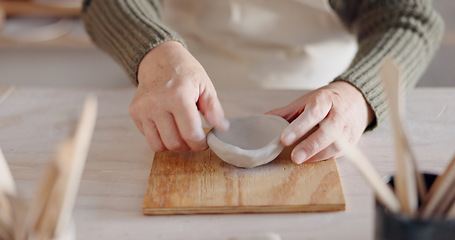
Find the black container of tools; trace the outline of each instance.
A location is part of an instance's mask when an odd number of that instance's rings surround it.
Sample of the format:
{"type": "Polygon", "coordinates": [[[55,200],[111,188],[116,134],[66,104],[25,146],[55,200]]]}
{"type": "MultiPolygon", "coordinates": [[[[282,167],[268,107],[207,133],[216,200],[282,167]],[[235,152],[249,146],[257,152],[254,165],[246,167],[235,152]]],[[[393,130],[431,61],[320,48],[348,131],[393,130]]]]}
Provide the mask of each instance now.
{"type": "MultiPolygon", "coordinates": [[[[375,239],[378,240],[455,240],[455,219],[424,219],[412,218],[406,215],[393,213],[386,208],[381,203],[376,200],[375,213],[375,239]]],[[[438,175],[427,173],[423,175],[428,190],[438,175]]],[[[390,177],[387,181],[393,188],[393,177],[390,177]]]]}

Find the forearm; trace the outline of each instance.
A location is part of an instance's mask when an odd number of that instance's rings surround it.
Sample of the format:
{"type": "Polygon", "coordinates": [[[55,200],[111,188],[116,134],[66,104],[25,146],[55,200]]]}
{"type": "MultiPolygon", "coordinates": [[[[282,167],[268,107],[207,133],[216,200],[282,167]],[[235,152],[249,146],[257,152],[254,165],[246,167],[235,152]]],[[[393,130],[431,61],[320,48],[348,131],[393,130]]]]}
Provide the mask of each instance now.
{"type": "Polygon", "coordinates": [[[82,15],[82,19],[87,32],[95,44],[110,55],[123,67],[133,83],[137,85],[137,73],[139,64],[143,57],[152,49],[163,42],[171,40],[183,42],[179,35],[164,25],[161,20],[161,8],[159,0],[85,0],[82,15]]]}
{"type": "Polygon", "coordinates": [[[404,88],[408,90],[414,87],[420,77],[425,70],[438,47],[443,33],[443,23],[441,18],[432,8],[431,1],[425,0],[390,1],[344,1],[347,5],[340,4],[341,1],[330,1],[332,6],[346,25],[357,37],[359,46],[357,54],[348,69],[334,81],[347,81],[359,89],[367,100],[375,115],[375,119],[368,129],[375,127],[387,117],[387,104],[385,100],[385,94],[378,73],[384,58],[392,56],[401,69],[404,88]]]}

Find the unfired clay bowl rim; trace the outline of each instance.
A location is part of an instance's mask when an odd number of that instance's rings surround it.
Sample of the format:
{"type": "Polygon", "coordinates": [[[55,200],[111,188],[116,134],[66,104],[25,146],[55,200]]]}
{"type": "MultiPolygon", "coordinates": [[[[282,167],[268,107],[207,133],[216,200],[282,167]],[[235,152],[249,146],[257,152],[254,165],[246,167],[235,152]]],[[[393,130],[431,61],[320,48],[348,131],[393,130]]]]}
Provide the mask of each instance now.
{"type": "MultiPolygon", "coordinates": [[[[216,135],[216,130],[212,129],[207,136],[207,141],[209,145],[212,150],[216,154],[224,161],[235,166],[245,168],[250,168],[261,165],[265,164],[275,159],[281,152],[284,147],[280,141],[281,133],[269,141],[263,147],[255,149],[244,149],[238,146],[227,143],[219,139],[216,135]],[[226,151],[228,151],[232,154],[233,152],[239,158],[250,158],[250,161],[240,163],[236,160],[231,160],[231,158],[225,156],[226,151]],[[220,149],[219,146],[221,146],[225,149],[220,149]]],[[[258,114],[254,115],[242,116],[229,119],[230,121],[234,121],[247,118],[254,118],[256,117],[267,118],[280,124],[283,130],[289,125],[288,121],[281,117],[274,115],[262,114],[258,114]]]]}

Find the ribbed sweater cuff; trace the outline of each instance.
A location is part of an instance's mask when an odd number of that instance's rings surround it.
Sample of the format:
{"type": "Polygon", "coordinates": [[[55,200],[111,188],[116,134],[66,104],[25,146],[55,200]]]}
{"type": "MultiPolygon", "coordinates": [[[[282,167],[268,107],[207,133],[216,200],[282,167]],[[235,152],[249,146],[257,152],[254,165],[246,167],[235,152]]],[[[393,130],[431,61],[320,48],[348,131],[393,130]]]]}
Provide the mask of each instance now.
{"type": "Polygon", "coordinates": [[[137,74],[139,63],[146,54],[155,47],[163,42],[172,40],[178,41],[184,45],[182,38],[163,24],[160,19],[160,8],[159,1],[143,1],[121,0],[103,1],[105,0],[93,0],[89,2],[85,1],[82,17],[86,30],[91,37],[94,43],[114,58],[124,69],[133,83],[137,85],[137,74]]]}
{"type": "Polygon", "coordinates": [[[360,23],[356,27],[359,45],[358,53],[348,69],[333,81],[347,81],[356,87],[360,90],[371,107],[375,114],[374,121],[367,127],[367,131],[373,129],[387,118],[388,114],[388,108],[385,94],[381,80],[378,75],[383,62],[385,58],[389,57],[393,58],[400,68],[402,83],[403,95],[416,85],[417,81],[426,69],[441,40],[443,31],[443,22],[439,15],[430,8],[410,8],[399,14],[383,9],[378,9],[378,12],[364,15],[365,19],[356,19],[360,23]]]}

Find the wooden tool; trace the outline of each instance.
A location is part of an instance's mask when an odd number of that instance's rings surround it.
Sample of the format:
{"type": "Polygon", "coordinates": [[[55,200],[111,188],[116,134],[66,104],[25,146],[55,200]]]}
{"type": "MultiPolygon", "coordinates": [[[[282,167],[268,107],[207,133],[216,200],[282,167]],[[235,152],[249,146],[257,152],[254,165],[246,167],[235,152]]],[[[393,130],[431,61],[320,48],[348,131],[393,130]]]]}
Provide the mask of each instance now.
{"type": "Polygon", "coordinates": [[[335,142],[337,146],[344,150],[346,155],[362,174],[368,182],[373,189],[379,202],[380,202],[389,210],[394,213],[398,213],[401,208],[400,203],[389,185],[386,184],[368,160],[361,151],[354,146],[350,145],[345,141],[338,138],[335,142]]]}
{"type": "Polygon", "coordinates": [[[400,95],[402,91],[400,82],[400,73],[398,68],[391,58],[385,60],[380,71],[380,76],[384,85],[387,95],[395,140],[396,150],[396,164],[395,187],[396,193],[401,204],[402,210],[405,213],[412,216],[417,213],[419,190],[422,197],[424,197],[426,188],[424,184],[423,178],[418,171],[416,161],[413,155],[406,137],[403,125],[402,126],[403,99],[400,95]]]}
{"type": "Polygon", "coordinates": [[[15,89],[15,86],[14,85],[6,88],[4,87],[0,87],[0,104],[4,102],[12,93],[15,89]]]}
{"type": "Polygon", "coordinates": [[[86,100],[76,132],[73,140],[71,159],[67,163],[68,173],[63,190],[63,196],[61,209],[56,226],[55,231],[57,235],[61,233],[67,229],[71,218],[72,211],[79,187],[80,179],[81,179],[92,137],[95,126],[98,106],[97,99],[95,96],[89,96],[86,100]]]}
{"type": "Polygon", "coordinates": [[[10,197],[16,196],[16,189],[14,181],[7,163],[2,151],[0,150],[0,239],[12,239],[12,229],[14,225],[14,210],[12,205],[10,201],[10,197]]]}
{"type": "Polygon", "coordinates": [[[442,175],[437,178],[431,187],[423,205],[421,212],[421,218],[442,217],[447,211],[451,212],[450,208],[453,203],[455,192],[455,157],[454,157],[442,175]]]}
{"type": "Polygon", "coordinates": [[[390,186],[386,184],[372,165],[360,150],[350,143],[339,134],[336,134],[340,132],[333,128],[333,126],[325,122],[319,124],[321,129],[326,133],[330,135],[335,141],[335,145],[341,149],[352,163],[353,163],[362,174],[373,189],[376,195],[377,200],[383,204],[388,210],[394,213],[398,213],[401,208],[399,200],[396,197],[390,186]]]}
{"type": "Polygon", "coordinates": [[[81,5],[80,1],[64,2],[60,2],[49,3],[29,1],[0,1],[0,8],[5,12],[6,16],[32,16],[55,17],[79,17],[81,9],[81,5]]]}
{"type": "Polygon", "coordinates": [[[11,196],[15,196],[16,194],[16,189],[14,181],[6,160],[0,147],[0,192],[2,192],[11,196]]]}
{"type": "Polygon", "coordinates": [[[446,217],[449,219],[455,219],[455,202],[453,202],[448,212],[447,213],[446,217]]]}
{"type": "Polygon", "coordinates": [[[51,164],[32,207],[28,216],[28,230],[35,239],[51,239],[55,237],[60,236],[68,229],[72,210],[76,196],[85,161],[96,120],[97,104],[97,99],[93,96],[89,96],[86,100],[76,132],[74,137],[69,139],[61,144],[57,149],[55,159],[51,164]]]}
{"type": "Polygon", "coordinates": [[[154,159],[143,204],[143,213],[149,215],[219,213],[223,214],[232,213],[259,213],[282,212],[334,211],[345,210],[345,203],[335,159],[331,159],[315,163],[307,163],[299,165],[293,164],[290,157],[291,147],[284,149],[282,153],[273,161],[265,165],[249,169],[238,168],[224,162],[220,159],[209,149],[202,152],[172,152],[156,153],[154,159]]]}

